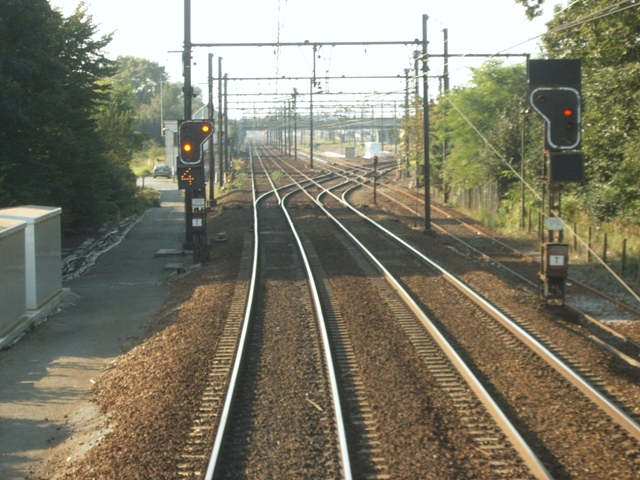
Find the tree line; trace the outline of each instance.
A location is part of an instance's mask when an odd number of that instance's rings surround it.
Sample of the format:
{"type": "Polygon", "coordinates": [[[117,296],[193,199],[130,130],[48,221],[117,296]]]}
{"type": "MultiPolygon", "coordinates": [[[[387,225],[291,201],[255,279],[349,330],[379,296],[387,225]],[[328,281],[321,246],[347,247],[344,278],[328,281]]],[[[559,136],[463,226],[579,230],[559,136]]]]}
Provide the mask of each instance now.
{"type": "MultiPolygon", "coordinates": [[[[625,224],[640,225],[640,110],[638,106],[640,98],[640,19],[637,1],[582,0],[554,7],[554,16],[541,40],[541,58],[561,59],[573,58],[582,60],[582,148],[585,158],[585,183],[566,186],[562,212],[568,216],[580,212],[595,221],[615,221],[625,224]]],[[[525,65],[508,65],[492,59],[472,71],[472,80],[467,84],[442,93],[430,103],[430,131],[431,184],[444,191],[468,189],[492,182],[498,185],[501,209],[507,216],[519,214],[520,190],[519,172],[524,172],[527,183],[539,191],[543,159],[543,124],[541,118],[530,111],[527,97],[527,78],[525,65]]],[[[407,168],[420,172],[423,153],[421,131],[421,101],[416,100],[407,115],[405,126],[411,140],[407,168]]],[[[545,0],[515,0],[525,6],[528,17],[539,15],[545,0]]],[[[537,196],[527,193],[528,206],[540,206],[537,196]]]]}
{"type": "Polygon", "coordinates": [[[97,37],[97,28],[82,2],[72,15],[65,17],[45,0],[0,0],[0,146],[0,208],[28,204],[62,207],[62,227],[65,234],[85,230],[147,208],[150,202],[136,186],[136,180],[130,166],[134,153],[153,144],[163,145],[159,104],[162,98],[166,119],[181,119],[183,102],[181,84],[170,82],[162,67],[148,60],[131,57],[108,59],[103,51],[112,39],[112,34],[97,37]]]}
{"type": "MultiPolygon", "coordinates": [[[[146,207],[145,198],[140,196],[130,165],[134,153],[152,144],[163,145],[161,109],[165,119],[181,119],[183,109],[182,84],[170,82],[161,65],[134,57],[107,58],[103,52],[113,35],[97,36],[97,29],[82,3],[69,18],[51,8],[47,0],[0,0],[0,208],[24,204],[62,206],[64,232],[80,231],[146,207]]],[[[555,13],[542,40],[542,57],[583,59],[582,95],[583,99],[582,146],[586,161],[586,183],[567,187],[563,207],[565,212],[582,211],[600,222],[613,219],[628,224],[640,224],[640,190],[637,185],[640,167],[640,44],[637,40],[640,29],[637,1],[582,0],[555,7],[555,13]]],[[[497,183],[502,209],[508,213],[516,212],[520,190],[519,172],[523,172],[528,183],[538,188],[542,166],[542,120],[527,111],[525,66],[508,66],[493,60],[473,70],[471,83],[441,94],[430,103],[432,183],[446,192],[474,187],[491,182],[497,183]]],[[[404,129],[407,134],[407,168],[420,172],[422,153],[421,101],[417,97],[407,113],[404,129]]],[[[527,16],[538,16],[545,0],[513,0],[523,5],[527,16]]],[[[538,202],[534,195],[527,195],[527,203],[534,207],[538,202]]],[[[194,109],[203,105],[195,98],[194,109]]]]}

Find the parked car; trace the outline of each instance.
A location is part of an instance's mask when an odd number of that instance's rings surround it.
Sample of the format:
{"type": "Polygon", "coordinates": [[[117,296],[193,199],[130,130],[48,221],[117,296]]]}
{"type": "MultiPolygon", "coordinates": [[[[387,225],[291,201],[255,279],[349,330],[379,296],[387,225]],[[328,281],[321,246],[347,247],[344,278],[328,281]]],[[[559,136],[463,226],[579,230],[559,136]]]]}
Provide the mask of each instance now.
{"type": "Polygon", "coordinates": [[[165,164],[158,164],[154,166],[152,174],[153,178],[160,176],[160,177],[165,176],[163,177],[171,178],[172,176],[172,168],[165,164]]]}

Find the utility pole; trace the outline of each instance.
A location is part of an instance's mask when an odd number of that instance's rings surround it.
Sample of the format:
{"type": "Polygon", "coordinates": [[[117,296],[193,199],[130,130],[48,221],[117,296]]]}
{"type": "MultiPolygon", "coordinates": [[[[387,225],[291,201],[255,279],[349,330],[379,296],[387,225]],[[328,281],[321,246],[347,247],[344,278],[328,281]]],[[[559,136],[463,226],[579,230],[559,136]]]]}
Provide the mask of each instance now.
{"type": "Polygon", "coordinates": [[[294,127],[294,160],[296,161],[298,160],[297,147],[297,109],[296,111],[297,105],[297,96],[298,94],[297,89],[294,88],[293,91],[294,91],[293,96],[293,105],[294,127]]]}
{"type": "Polygon", "coordinates": [[[224,158],[222,144],[222,131],[223,127],[222,116],[223,111],[222,110],[222,57],[218,57],[218,145],[219,167],[219,184],[221,188],[223,186],[224,166],[224,158]]]}
{"type": "MultiPolygon", "coordinates": [[[[443,120],[445,131],[442,148],[442,166],[443,200],[445,204],[448,202],[449,198],[448,186],[445,177],[445,170],[447,151],[447,138],[446,115],[446,102],[443,111],[443,120]]],[[[448,66],[449,68],[448,49],[448,29],[443,29],[444,45],[444,67],[443,72],[444,94],[446,98],[449,92],[449,73],[448,66]]]]}
{"type": "MultiPolygon", "coordinates": [[[[191,73],[191,51],[192,47],[191,40],[191,0],[184,0],[184,39],[183,62],[183,68],[184,84],[183,88],[184,100],[184,119],[187,120],[191,119],[192,111],[192,96],[191,73]]],[[[193,228],[192,224],[193,212],[192,207],[193,191],[190,189],[185,189],[185,216],[186,220],[185,229],[185,241],[184,248],[190,248],[193,244],[193,228]]],[[[180,165],[180,156],[176,161],[176,165],[180,165]]]]}
{"type": "MultiPolygon", "coordinates": [[[[209,205],[212,206],[216,204],[214,189],[215,191],[215,167],[214,148],[213,135],[211,135],[208,141],[209,149],[208,147],[209,155],[209,205]]],[[[213,95],[213,54],[209,53],[208,58],[208,118],[213,124],[214,120],[213,95]]]]}
{"type": "Polygon", "coordinates": [[[286,125],[285,123],[286,128],[285,133],[286,155],[291,158],[291,144],[292,146],[291,137],[291,114],[292,116],[291,105],[292,104],[291,100],[286,100],[285,105],[286,103],[286,125]]]}
{"type": "Polygon", "coordinates": [[[225,162],[226,170],[229,171],[231,170],[230,159],[229,142],[229,138],[228,107],[228,92],[227,88],[228,84],[228,74],[224,73],[224,109],[223,116],[224,120],[223,141],[223,146],[225,154],[225,162]]]}
{"type": "Polygon", "coordinates": [[[423,168],[425,196],[425,233],[431,233],[431,222],[430,207],[431,203],[430,192],[430,179],[429,150],[430,146],[429,137],[430,132],[429,125],[429,112],[428,89],[428,73],[427,42],[427,25],[428,15],[423,14],[423,30],[422,53],[423,90],[423,125],[424,147],[424,164],[423,168]]]}
{"type": "Polygon", "coordinates": [[[405,157],[406,167],[409,168],[409,137],[408,133],[409,113],[409,75],[411,69],[407,68],[404,70],[405,76],[405,136],[404,140],[405,146],[405,157]]]}
{"type": "Polygon", "coordinates": [[[183,57],[185,84],[183,89],[185,102],[184,121],[180,123],[180,154],[177,160],[178,187],[185,190],[185,231],[186,235],[184,248],[192,248],[194,263],[201,262],[209,257],[207,245],[206,207],[206,182],[204,176],[204,157],[202,147],[206,139],[205,135],[211,134],[212,124],[207,121],[197,122],[197,126],[191,119],[193,91],[191,83],[191,51],[192,47],[190,31],[191,27],[191,5],[190,0],[185,0],[184,7],[184,48],[183,57]],[[197,145],[191,142],[198,141],[197,145]]]}
{"type": "Polygon", "coordinates": [[[520,170],[520,174],[521,178],[520,183],[520,227],[523,231],[525,227],[525,218],[526,214],[525,201],[525,165],[526,129],[527,117],[530,112],[530,108],[525,106],[521,111],[521,147],[520,170]]]}
{"type": "Polygon", "coordinates": [[[183,88],[184,98],[184,116],[185,120],[189,120],[191,118],[192,110],[192,97],[191,74],[191,51],[192,47],[190,34],[191,28],[190,14],[191,8],[191,0],[184,0],[184,39],[183,62],[183,68],[184,84],[183,88]]]}
{"type": "Polygon", "coordinates": [[[398,133],[397,118],[397,103],[394,99],[393,107],[394,115],[394,128],[393,132],[394,142],[394,154],[397,155],[398,151],[398,138],[397,131],[398,133]]]}
{"type": "Polygon", "coordinates": [[[311,80],[310,99],[310,166],[309,164],[310,169],[313,169],[314,149],[314,134],[313,111],[313,91],[315,87],[316,81],[316,65],[317,45],[313,44],[313,76],[311,80]]]}
{"type": "MultiPolygon", "coordinates": [[[[420,76],[419,71],[419,67],[420,51],[416,50],[414,52],[414,83],[415,95],[417,99],[419,96],[419,80],[420,76]]],[[[423,22],[424,20],[424,15],[423,17],[423,22]]]]}

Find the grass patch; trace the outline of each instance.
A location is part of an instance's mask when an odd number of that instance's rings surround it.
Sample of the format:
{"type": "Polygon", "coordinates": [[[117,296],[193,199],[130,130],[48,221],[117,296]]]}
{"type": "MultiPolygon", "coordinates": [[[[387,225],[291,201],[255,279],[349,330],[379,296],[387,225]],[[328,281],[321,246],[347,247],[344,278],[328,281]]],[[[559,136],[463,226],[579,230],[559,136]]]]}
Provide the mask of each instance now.
{"type": "Polygon", "coordinates": [[[148,188],[138,188],[131,203],[128,204],[123,210],[122,215],[126,217],[135,214],[141,214],[150,208],[159,207],[161,203],[160,198],[160,192],[154,189],[148,188]]]}
{"type": "Polygon", "coordinates": [[[133,157],[130,164],[131,169],[137,177],[141,177],[150,175],[155,164],[165,164],[165,151],[164,147],[154,145],[144,150],[136,152],[133,157]]]}

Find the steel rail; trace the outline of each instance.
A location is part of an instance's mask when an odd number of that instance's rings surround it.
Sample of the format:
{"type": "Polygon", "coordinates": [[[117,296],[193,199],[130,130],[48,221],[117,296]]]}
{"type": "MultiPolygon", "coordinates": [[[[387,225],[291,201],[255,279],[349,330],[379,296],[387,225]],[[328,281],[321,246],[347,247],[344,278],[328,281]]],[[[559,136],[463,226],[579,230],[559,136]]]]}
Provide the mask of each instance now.
{"type": "MultiPolygon", "coordinates": [[[[546,361],[566,379],[597,405],[632,436],[640,441],[640,426],[630,417],[573,371],[534,338],[517,325],[517,323],[501,312],[483,297],[475,292],[463,282],[403,240],[372,220],[347,202],[346,197],[347,192],[344,191],[341,202],[346,206],[389,236],[395,241],[406,247],[423,261],[430,265],[442,274],[444,278],[470,298],[478,303],[481,308],[506,328],[521,341],[546,361]]],[[[532,282],[505,266],[498,264],[508,272],[520,278],[527,283],[536,286],[532,282]]],[[[444,232],[458,240],[473,250],[479,251],[451,234],[444,232]]],[[[359,183],[351,189],[361,187],[364,183],[359,183]]],[[[599,324],[595,319],[587,318],[599,324]]],[[[522,258],[528,258],[525,254],[522,258]]],[[[572,308],[576,312],[584,314],[572,308]]]]}
{"type": "MultiPolygon", "coordinates": [[[[486,238],[491,240],[521,257],[532,263],[537,262],[534,258],[501,241],[490,236],[457,218],[453,217],[443,210],[431,204],[431,208],[452,219],[455,220],[465,228],[486,238]]],[[[568,280],[587,291],[604,299],[640,318],[640,311],[635,308],[620,301],[576,279],[569,277],[568,280]]],[[[424,203],[423,199],[396,187],[387,186],[397,192],[405,195],[424,203]]],[[[473,248],[460,239],[443,229],[444,233],[463,243],[470,248],[473,248]]],[[[490,260],[495,261],[485,253],[480,254],[490,260]]],[[[539,286],[533,282],[526,280],[525,281],[531,284],[536,288],[539,286]]],[[[509,269],[501,265],[504,268],[509,269]]]]}
{"type": "MultiPolygon", "coordinates": [[[[257,278],[257,272],[259,256],[259,226],[257,204],[269,195],[274,193],[274,191],[267,192],[256,199],[255,173],[253,167],[253,163],[250,159],[252,179],[253,212],[254,218],[254,242],[252,272],[250,282],[250,287],[247,295],[245,315],[237,352],[225,400],[212,451],[205,476],[205,480],[212,480],[215,473],[228,421],[239,374],[239,371],[248,334],[248,327],[253,310],[255,293],[257,278]]],[[[251,158],[251,149],[249,153],[251,158]]],[[[280,187],[287,188],[290,186],[280,187]]]]}
{"type": "MultiPolygon", "coordinates": [[[[609,338],[614,339],[614,343],[621,343],[623,347],[630,347],[640,352],[640,345],[636,342],[606,325],[590,315],[575,308],[565,303],[565,309],[582,318],[590,330],[595,329],[609,338]]],[[[455,240],[487,261],[528,285],[536,292],[538,288],[537,284],[461,239],[437,224],[433,223],[434,228],[455,240]]],[[[614,354],[627,363],[636,367],[640,366],[639,361],[620,350],[620,346],[613,345],[598,334],[596,343],[614,354]]],[[[449,215],[444,211],[432,205],[432,207],[441,212],[446,216],[454,219],[473,232],[477,232],[485,238],[495,241],[529,262],[536,262],[533,258],[489,236],[456,218],[449,215]]],[[[573,283],[634,314],[640,317],[640,312],[625,304],[574,279],[570,279],[573,283]]],[[[413,214],[417,214],[414,209],[395,198],[383,192],[379,193],[385,197],[413,214]]],[[[392,190],[423,202],[422,199],[391,185],[384,186],[392,190]]],[[[372,188],[366,181],[361,181],[361,177],[353,178],[363,187],[372,188]]],[[[336,173],[346,178],[342,171],[336,173]]]]}
{"type": "MultiPolygon", "coordinates": [[[[416,303],[411,296],[381,263],[340,221],[327,210],[320,200],[321,196],[326,193],[361,215],[346,202],[338,197],[329,190],[318,184],[322,190],[315,199],[304,187],[300,187],[355,245],[359,248],[397,292],[410,309],[423,324],[443,351],[465,379],[470,387],[502,430],[531,472],[537,479],[551,479],[552,477],[542,463],[506,416],[471,370],[426,314],[416,303]]],[[[330,188],[334,189],[351,182],[348,180],[330,188]]],[[[298,172],[306,177],[302,172],[298,172]]]]}
{"type": "Polygon", "coordinates": [[[259,228],[257,206],[259,199],[256,199],[255,177],[251,161],[252,185],[253,208],[254,222],[254,237],[253,262],[252,271],[246,305],[247,305],[244,316],[242,329],[237,352],[229,384],[212,451],[205,475],[205,480],[212,480],[218,464],[222,442],[227,426],[232,403],[236,388],[244,350],[248,334],[248,329],[254,306],[255,293],[257,280],[257,276],[259,245],[259,228]]]}
{"type": "Polygon", "coordinates": [[[347,192],[344,192],[341,202],[355,213],[411,252],[438,272],[447,280],[473,301],[492,317],[511,332],[517,338],[535,352],[594,403],[598,406],[633,437],[640,441],[640,426],[635,421],[566,365],[538,341],[525,331],[516,323],[487,300],[449,272],[408,243],[368,217],[352,206],[344,198],[347,192]]]}
{"type": "MultiPolygon", "coordinates": [[[[635,349],[640,351],[640,345],[586,313],[565,303],[565,308],[584,319],[590,326],[635,349]]],[[[452,238],[483,258],[531,287],[537,292],[538,285],[520,274],[459,238],[438,225],[432,222],[436,229],[452,238]]],[[[506,248],[520,257],[532,263],[536,262],[532,257],[482,232],[460,220],[447,214],[444,210],[432,205],[432,209],[436,210],[444,215],[457,221],[464,227],[506,248]]],[[[640,311],[573,278],[568,278],[572,283],[590,292],[639,317],[640,311]]],[[[638,366],[639,362],[635,359],[618,350],[618,347],[606,344],[606,348],[631,365],[638,366]]],[[[409,206],[383,192],[379,192],[385,197],[414,214],[419,215],[409,206]]],[[[391,185],[385,185],[390,189],[424,203],[423,199],[391,185]]],[[[360,186],[371,187],[364,182],[360,181],[360,186]]]]}
{"type": "MultiPolygon", "coordinates": [[[[296,228],[287,210],[285,203],[287,197],[297,192],[297,190],[292,191],[281,198],[258,152],[256,151],[260,162],[271,186],[273,191],[278,199],[278,203],[282,210],[288,222],[304,264],[309,286],[311,293],[316,314],[317,323],[320,330],[325,356],[325,360],[331,388],[333,404],[343,466],[343,472],[345,480],[351,480],[352,477],[346,433],[340,400],[333,358],[331,352],[331,348],[328,335],[326,323],[316,282],[303,245],[296,228]]],[[[294,179],[294,183],[301,189],[300,185],[294,179]]]]}
{"type": "MultiPolygon", "coordinates": [[[[332,394],[332,398],[336,419],[336,426],[338,433],[344,478],[346,480],[352,480],[352,476],[344,423],[337,385],[337,381],[333,364],[328,336],[319,296],[310,266],[306,257],[302,243],[290,217],[284,205],[284,200],[291,192],[283,198],[278,192],[283,189],[291,187],[295,184],[300,189],[299,182],[278,188],[274,185],[269,175],[266,175],[273,190],[265,193],[256,199],[255,174],[250,150],[250,158],[252,177],[252,189],[254,216],[254,259],[250,289],[242,332],[232,374],[214,444],[207,470],[204,480],[212,480],[219,462],[219,457],[233,399],[247,335],[249,320],[253,310],[258,263],[259,259],[258,254],[259,228],[257,206],[267,196],[274,194],[288,221],[304,263],[316,313],[317,320],[321,333],[332,394]]],[[[266,174],[267,171],[258,153],[258,158],[266,174]]]]}
{"type": "MultiPolygon", "coordinates": [[[[497,262],[488,255],[474,247],[460,238],[452,234],[440,226],[432,222],[432,226],[442,233],[449,236],[487,261],[493,262],[497,266],[525,283],[537,289],[537,285],[533,282],[501,263],[497,262]]],[[[403,203],[397,199],[385,194],[384,192],[379,192],[391,201],[395,202],[396,204],[414,214],[417,214],[411,207],[403,203]]],[[[519,252],[518,252],[520,257],[528,259],[531,258],[519,252]]],[[[364,183],[360,183],[361,186],[365,186],[370,187],[364,183]]],[[[483,234],[482,234],[486,238],[490,238],[483,234]]],[[[501,242],[497,242],[501,245],[503,245],[501,242]]]]}

